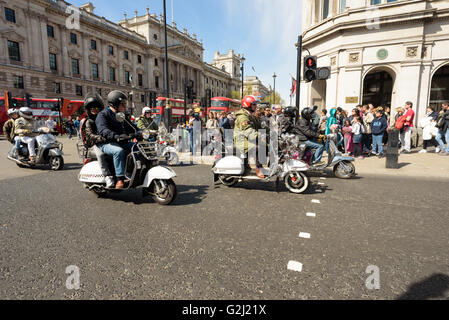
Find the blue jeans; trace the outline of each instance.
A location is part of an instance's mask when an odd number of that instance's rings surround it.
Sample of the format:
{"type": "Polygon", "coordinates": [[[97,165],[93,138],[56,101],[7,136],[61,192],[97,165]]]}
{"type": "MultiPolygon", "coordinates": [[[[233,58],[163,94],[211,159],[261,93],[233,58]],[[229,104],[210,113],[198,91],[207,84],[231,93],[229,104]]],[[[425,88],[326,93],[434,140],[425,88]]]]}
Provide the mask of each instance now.
{"type": "Polygon", "coordinates": [[[125,178],[125,173],[126,157],[129,152],[134,144],[134,143],[130,142],[125,144],[121,144],[114,142],[113,143],[101,144],[98,145],[101,151],[113,158],[114,167],[117,178],[125,178]]]}
{"type": "Polygon", "coordinates": [[[307,146],[313,149],[316,149],[316,151],[313,158],[313,163],[319,162],[321,160],[324,149],[324,145],[319,143],[308,140],[305,143],[307,146]]]}
{"type": "Polygon", "coordinates": [[[376,146],[377,148],[378,153],[383,153],[383,144],[382,142],[383,138],[383,134],[378,135],[372,134],[373,145],[372,152],[375,153],[376,153],[376,146]]]}
{"type": "Polygon", "coordinates": [[[436,138],[436,139],[440,146],[442,151],[445,151],[449,153],[449,129],[447,129],[446,132],[444,132],[441,130],[439,130],[438,134],[436,138]],[[445,137],[446,142],[447,146],[447,149],[445,146],[443,141],[443,137],[445,137]]]}

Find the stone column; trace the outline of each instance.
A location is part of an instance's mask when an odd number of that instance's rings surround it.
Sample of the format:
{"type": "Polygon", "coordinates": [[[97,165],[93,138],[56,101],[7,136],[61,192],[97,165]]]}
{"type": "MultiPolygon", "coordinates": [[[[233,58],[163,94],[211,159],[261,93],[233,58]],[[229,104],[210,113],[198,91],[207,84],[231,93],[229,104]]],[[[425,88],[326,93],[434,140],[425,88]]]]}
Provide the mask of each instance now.
{"type": "Polygon", "coordinates": [[[61,55],[62,61],[63,75],[66,77],[70,75],[70,60],[68,55],[67,40],[67,28],[64,26],[60,26],[59,31],[60,31],[61,39],[61,55]]]}
{"type": "Polygon", "coordinates": [[[49,55],[48,37],[47,34],[47,25],[45,20],[41,20],[40,23],[41,28],[40,31],[41,31],[42,47],[43,67],[45,72],[50,72],[49,55]]]}
{"type": "Polygon", "coordinates": [[[103,70],[102,75],[101,79],[102,78],[104,82],[108,82],[109,80],[109,69],[107,63],[108,51],[107,44],[104,40],[100,40],[100,47],[102,59],[102,68],[103,70]]]}
{"type": "Polygon", "coordinates": [[[88,42],[89,40],[86,34],[82,33],[84,34],[80,34],[81,38],[81,46],[83,54],[83,62],[82,60],[83,67],[82,69],[84,74],[84,78],[87,79],[92,79],[92,75],[89,58],[89,49],[90,47],[88,42]]]}
{"type": "MultiPolygon", "coordinates": [[[[137,88],[138,82],[138,76],[136,67],[137,61],[137,53],[133,51],[130,51],[132,67],[132,85],[136,86],[137,88]]],[[[138,101],[140,102],[140,96],[138,101]]]]}
{"type": "Polygon", "coordinates": [[[146,64],[145,68],[146,72],[146,87],[150,89],[154,88],[153,87],[152,82],[153,77],[152,76],[152,70],[151,65],[152,59],[151,55],[148,55],[147,59],[146,57],[146,64]]]}

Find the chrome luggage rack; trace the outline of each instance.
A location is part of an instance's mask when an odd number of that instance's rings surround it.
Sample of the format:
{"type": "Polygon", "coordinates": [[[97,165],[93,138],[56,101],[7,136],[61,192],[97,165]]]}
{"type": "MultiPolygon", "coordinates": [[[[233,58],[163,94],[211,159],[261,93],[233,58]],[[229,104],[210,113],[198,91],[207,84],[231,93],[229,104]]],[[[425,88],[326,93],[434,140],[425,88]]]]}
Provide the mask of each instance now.
{"type": "Polygon", "coordinates": [[[147,160],[158,160],[156,143],[154,142],[139,142],[138,144],[137,142],[137,147],[142,154],[144,155],[147,160]]]}

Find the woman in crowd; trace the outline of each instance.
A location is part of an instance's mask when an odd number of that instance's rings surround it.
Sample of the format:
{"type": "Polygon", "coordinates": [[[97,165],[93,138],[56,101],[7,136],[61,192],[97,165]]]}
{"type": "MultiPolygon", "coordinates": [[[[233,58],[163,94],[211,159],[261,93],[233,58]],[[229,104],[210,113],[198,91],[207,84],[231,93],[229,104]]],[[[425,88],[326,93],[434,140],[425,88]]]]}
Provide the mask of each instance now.
{"type": "Polygon", "coordinates": [[[354,116],[353,121],[353,123],[351,127],[353,134],[353,147],[354,147],[353,151],[354,157],[359,157],[357,158],[362,159],[364,158],[362,154],[362,127],[361,120],[359,116],[354,116]]]}
{"type": "Polygon", "coordinates": [[[344,136],[344,143],[345,153],[347,153],[351,155],[353,151],[353,136],[351,124],[348,118],[347,120],[346,118],[344,126],[342,129],[342,132],[344,136]]]}
{"type": "Polygon", "coordinates": [[[438,130],[435,126],[437,117],[438,117],[438,112],[435,112],[432,107],[429,106],[426,113],[424,117],[420,120],[419,125],[423,130],[423,149],[418,153],[427,153],[427,148],[432,145],[436,147],[439,146],[435,139],[436,135],[438,134],[438,130]]]}

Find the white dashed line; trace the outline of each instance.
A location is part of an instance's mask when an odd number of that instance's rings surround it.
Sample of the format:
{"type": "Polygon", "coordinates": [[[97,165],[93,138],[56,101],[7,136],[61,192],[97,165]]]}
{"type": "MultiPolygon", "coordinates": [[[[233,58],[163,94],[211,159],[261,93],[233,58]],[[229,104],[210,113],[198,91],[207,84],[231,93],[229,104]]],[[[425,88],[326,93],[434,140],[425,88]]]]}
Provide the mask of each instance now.
{"type": "Polygon", "coordinates": [[[319,178],[322,180],[326,180],[328,178],[322,177],[319,178]]]}
{"type": "Polygon", "coordinates": [[[305,214],[307,215],[305,216],[310,217],[316,217],[316,214],[314,213],[309,212],[305,214]]]}
{"type": "Polygon", "coordinates": [[[311,234],[309,233],[307,233],[301,232],[299,235],[300,238],[310,239],[311,238],[311,234]]]}
{"type": "Polygon", "coordinates": [[[325,183],[321,182],[319,182],[318,185],[325,185],[325,183]]]}
{"type": "Polygon", "coordinates": [[[320,200],[319,200],[314,199],[310,201],[313,203],[320,204],[321,203],[320,200]]]}
{"type": "Polygon", "coordinates": [[[322,193],[324,191],[321,189],[316,189],[315,191],[319,193],[322,193]]]}
{"type": "Polygon", "coordinates": [[[288,266],[287,265],[288,270],[299,272],[303,271],[302,270],[302,266],[303,267],[302,263],[295,261],[289,261],[288,266]]]}

